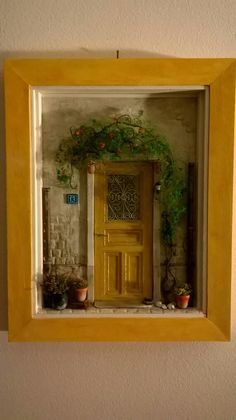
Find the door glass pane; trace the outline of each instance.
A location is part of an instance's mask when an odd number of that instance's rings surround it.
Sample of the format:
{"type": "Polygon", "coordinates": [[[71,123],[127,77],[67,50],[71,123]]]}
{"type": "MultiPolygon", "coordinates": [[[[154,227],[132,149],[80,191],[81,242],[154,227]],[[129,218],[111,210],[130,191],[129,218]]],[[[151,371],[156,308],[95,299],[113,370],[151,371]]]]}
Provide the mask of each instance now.
{"type": "Polygon", "coordinates": [[[108,220],[139,220],[140,216],[140,180],[138,175],[124,175],[121,174],[117,175],[107,175],[107,189],[108,193],[107,198],[108,216],[108,220]]]}

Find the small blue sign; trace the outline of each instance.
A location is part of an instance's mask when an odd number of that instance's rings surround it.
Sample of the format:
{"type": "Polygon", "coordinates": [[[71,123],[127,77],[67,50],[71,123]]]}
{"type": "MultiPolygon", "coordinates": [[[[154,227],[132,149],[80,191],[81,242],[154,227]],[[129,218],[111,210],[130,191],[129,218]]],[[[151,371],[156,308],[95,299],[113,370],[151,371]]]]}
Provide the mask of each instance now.
{"type": "Polygon", "coordinates": [[[79,199],[78,194],[73,193],[73,195],[71,192],[70,194],[66,194],[66,203],[69,204],[77,204],[79,203],[79,199]]]}

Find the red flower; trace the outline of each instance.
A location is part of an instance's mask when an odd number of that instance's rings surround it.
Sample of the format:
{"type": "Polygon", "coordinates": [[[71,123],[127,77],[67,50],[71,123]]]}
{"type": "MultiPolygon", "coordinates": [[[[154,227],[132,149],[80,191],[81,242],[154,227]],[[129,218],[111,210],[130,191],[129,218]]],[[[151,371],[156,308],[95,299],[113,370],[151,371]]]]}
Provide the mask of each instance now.
{"type": "Polygon", "coordinates": [[[104,142],[100,142],[99,145],[99,149],[101,149],[101,150],[105,148],[106,144],[104,142]]]}
{"type": "Polygon", "coordinates": [[[141,133],[144,133],[144,128],[143,127],[139,127],[139,131],[138,129],[139,133],[143,134],[141,133]]]}
{"type": "Polygon", "coordinates": [[[80,131],[79,129],[75,131],[75,134],[76,136],[80,136],[81,132],[81,129],[80,131]]]}

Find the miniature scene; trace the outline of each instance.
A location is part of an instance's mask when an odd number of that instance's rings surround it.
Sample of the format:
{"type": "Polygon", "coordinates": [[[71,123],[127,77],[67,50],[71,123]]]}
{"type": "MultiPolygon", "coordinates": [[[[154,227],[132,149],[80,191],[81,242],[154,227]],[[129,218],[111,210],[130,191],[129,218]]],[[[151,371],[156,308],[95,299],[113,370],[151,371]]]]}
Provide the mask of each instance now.
{"type": "Polygon", "coordinates": [[[42,195],[43,279],[40,284],[41,302],[42,309],[62,311],[67,310],[81,310],[101,313],[125,311],[155,313],[196,307],[201,310],[199,277],[196,266],[197,254],[197,202],[199,183],[197,178],[199,139],[197,132],[198,104],[198,92],[189,94],[133,95],[93,95],[57,98],[46,96],[42,102],[42,195]]]}

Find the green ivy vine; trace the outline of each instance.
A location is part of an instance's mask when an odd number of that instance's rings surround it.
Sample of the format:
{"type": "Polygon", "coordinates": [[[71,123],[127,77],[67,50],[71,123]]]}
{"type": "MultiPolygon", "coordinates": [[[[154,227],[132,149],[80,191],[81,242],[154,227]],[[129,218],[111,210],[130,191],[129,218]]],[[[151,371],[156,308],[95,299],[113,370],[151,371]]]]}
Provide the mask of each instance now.
{"type": "Polygon", "coordinates": [[[89,162],[94,164],[98,161],[119,160],[150,160],[158,163],[159,171],[158,190],[157,194],[160,201],[161,211],[161,237],[163,245],[170,250],[169,255],[166,260],[166,277],[172,276],[170,269],[170,262],[173,255],[172,251],[176,240],[176,236],[177,228],[186,210],[185,197],[185,183],[182,169],[178,166],[168,142],[166,138],[142,119],[143,111],[141,111],[136,115],[122,114],[106,121],[99,121],[95,119],[85,124],[70,128],[70,137],[61,141],[56,155],[57,173],[58,180],[64,185],[71,185],[72,172],[74,167],[78,169],[89,162]]]}

